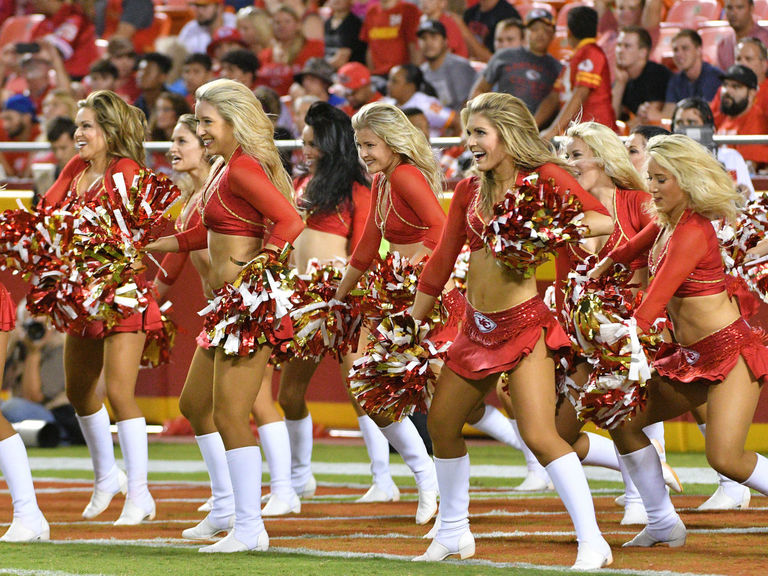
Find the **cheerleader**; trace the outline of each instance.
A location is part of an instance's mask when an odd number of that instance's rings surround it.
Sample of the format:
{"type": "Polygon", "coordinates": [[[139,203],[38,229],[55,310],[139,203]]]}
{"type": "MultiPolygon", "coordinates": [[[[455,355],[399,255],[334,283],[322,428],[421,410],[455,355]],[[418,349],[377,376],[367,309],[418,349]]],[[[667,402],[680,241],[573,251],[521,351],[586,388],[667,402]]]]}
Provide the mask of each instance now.
{"type": "Polygon", "coordinates": [[[642,430],[647,425],[674,417],[707,403],[706,454],[711,466],[717,471],[749,488],[768,494],[768,459],[744,448],[748,430],[753,418],[763,381],[768,375],[768,352],[760,336],[742,317],[737,302],[728,296],[725,274],[717,238],[710,220],[735,218],[742,199],[730,175],[703,146],[682,135],[653,137],[647,144],[649,189],[653,199],[654,222],[623,246],[613,250],[591,274],[598,277],[615,262],[627,263],[648,249],[651,280],[645,298],[634,314],[639,331],[646,331],[666,314],[673,324],[674,342],[662,344],[653,362],[657,375],[649,385],[647,406],[628,423],[611,431],[624,463],[641,495],[649,518],[648,526],[624,546],[650,546],[660,543],[681,547],[686,541],[686,530],[664,489],[661,468],[654,449],[642,430]]]}
{"type": "Polygon", "coordinates": [[[252,92],[239,83],[224,78],[202,85],[196,92],[196,116],[199,122],[197,130],[209,154],[222,156],[225,160],[223,167],[210,177],[201,197],[201,225],[157,241],[148,248],[168,252],[200,250],[207,246],[210,265],[208,281],[217,299],[205,322],[214,339],[196,350],[180,402],[183,411],[199,423],[196,430],[219,434],[210,447],[217,461],[224,455],[234,495],[235,526],[224,539],[199,550],[224,553],[268,549],[269,541],[260,512],[261,488],[261,455],[250,427],[250,413],[260,389],[262,378],[274,344],[290,336],[291,324],[285,317],[242,334],[234,351],[215,339],[215,326],[228,321],[227,296],[235,292],[231,283],[240,283],[245,264],[252,266],[273,261],[276,253],[294,241],[304,226],[292,204],[290,179],[283,169],[272,135],[272,125],[252,92]],[[269,235],[264,234],[268,222],[272,223],[269,235]]]}
{"type": "MultiPolygon", "coordinates": [[[[18,542],[47,541],[50,537],[49,525],[38,506],[26,451],[22,440],[8,421],[0,413],[0,472],[5,480],[12,498],[13,508],[13,519],[9,528],[1,538],[0,542],[18,542]]],[[[5,364],[9,333],[15,327],[15,308],[11,296],[0,282],[0,380],[5,364]]]]}
{"type": "MultiPolygon", "coordinates": [[[[353,116],[352,120],[359,157],[373,177],[371,205],[362,235],[353,253],[336,293],[336,299],[343,300],[377,257],[382,238],[389,242],[389,251],[398,253],[414,264],[429,254],[436,245],[446,217],[437,199],[443,188],[441,173],[426,137],[412,125],[404,113],[393,105],[376,102],[364,106],[353,116]]],[[[417,524],[425,524],[436,514],[438,489],[434,465],[415,426],[409,418],[393,423],[380,415],[370,416],[415,475],[419,501],[416,516],[417,524]]]]}
{"type": "Polygon", "coordinates": [[[585,192],[541,138],[532,115],[520,100],[507,94],[486,93],[471,100],[461,114],[467,137],[467,144],[481,177],[465,179],[457,185],[445,228],[439,244],[421,276],[412,315],[417,322],[424,320],[450,275],[463,244],[469,240],[471,252],[467,277],[467,307],[460,333],[451,346],[437,384],[427,420],[433,442],[441,499],[440,527],[428,550],[415,561],[438,561],[454,553],[465,559],[475,554],[475,540],[469,528],[469,458],[461,431],[469,413],[495,385],[500,373],[508,372],[509,392],[522,438],[546,469],[574,523],[579,545],[575,569],[597,569],[612,563],[611,551],[597,525],[589,487],[577,455],[557,433],[555,422],[556,393],[554,352],[568,350],[569,339],[538,294],[535,277],[501,267],[481,239],[493,206],[504,197],[506,191],[523,184],[523,179],[535,172],[541,182],[552,179],[562,192],[569,190],[579,198],[584,208],[584,222],[591,235],[610,234],[614,224],[598,201],[585,192]]]}
{"type": "MultiPolygon", "coordinates": [[[[82,516],[91,520],[104,512],[118,492],[127,493],[122,512],[114,525],[135,525],[155,517],[156,506],[147,485],[148,454],[146,423],[135,398],[135,386],[147,331],[162,329],[162,321],[158,306],[152,297],[143,313],[134,313],[121,319],[109,329],[103,322],[78,319],[67,325],[64,349],[64,365],[67,396],[74,408],[91,456],[95,479],[93,495],[82,516]],[[117,422],[118,436],[128,476],[116,466],[109,416],[96,387],[103,369],[108,398],[117,422]]],[[[96,91],[78,103],[75,138],[78,154],[65,166],[56,182],[41,200],[41,206],[56,206],[78,197],[82,202],[94,202],[104,193],[116,199],[118,192],[115,181],[123,180],[129,187],[138,172],[144,168],[145,117],[139,109],[127,104],[112,91],[96,91]]],[[[136,278],[139,285],[147,285],[142,273],[136,278]]]]}

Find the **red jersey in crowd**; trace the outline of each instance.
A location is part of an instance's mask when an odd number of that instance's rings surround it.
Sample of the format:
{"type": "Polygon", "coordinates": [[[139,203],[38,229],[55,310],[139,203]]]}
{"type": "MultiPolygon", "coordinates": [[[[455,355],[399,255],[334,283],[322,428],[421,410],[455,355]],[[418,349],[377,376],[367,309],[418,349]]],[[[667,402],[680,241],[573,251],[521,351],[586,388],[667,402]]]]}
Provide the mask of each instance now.
{"type": "Polygon", "coordinates": [[[87,17],[80,6],[73,4],[64,4],[52,17],[48,17],[37,25],[32,33],[32,39],[45,38],[55,46],[61,54],[68,74],[77,80],[88,74],[90,66],[96,58],[97,51],[95,42],[96,36],[94,24],[87,17]]]}
{"type": "Polygon", "coordinates": [[[392,67],[410,62],[409,46],[417,42],[416,32],[418,28],[421,13],[415,5],[401,1],[388,10],[377,4],[370,7],[364,20],[360,35],[360,39],[368,44],[372,63],[372,74],[386,76],[392,67]]]}
{"type": "Polygon", "coordinates": [[[597,44],[595,38],[587,38],[580,41],[570,61],[570,85],[572,89],[581,86],[587,87],[590,92],[583,104],[582,121],[595,121],[615,129],[615,116],[612,103],[610,68],[605,54],[597,44]]]}

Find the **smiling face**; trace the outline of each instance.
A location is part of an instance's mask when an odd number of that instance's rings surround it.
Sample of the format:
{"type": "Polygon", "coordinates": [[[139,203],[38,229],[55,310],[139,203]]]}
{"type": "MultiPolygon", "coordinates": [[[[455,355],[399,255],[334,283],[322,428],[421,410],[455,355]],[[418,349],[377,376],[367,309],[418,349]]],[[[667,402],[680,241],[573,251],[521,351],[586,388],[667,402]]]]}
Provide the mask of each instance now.
{"type": "Polygon", "coordinates": [[[171,147],[168,153],[168,157],[173,168],[178,172],[189,172],[198,168],[202,163],[206,153],[197,136],[186,125],[179,123],[174,128],[171,140],[171,147]]]}
{"type": "Polygon", "coordinates": [[[585,190],[589,191],[600,185],[605,183],[606,176],[599,161],[595,157],[589,146],[580,138],[573,137],[568,140],[565,155],[565,159],[569,164],[575,168],[577,181],[585,190]]]}
{"type": "Polygon", "coordinates": [[[197,134],[203,141],[204,145],[210,155],[220,154],[227,160],[238,146],[234,134],[234,127],[224,119],[213,105],[205,101],[198,101],[195,108],[195,111],[198,122],[197,134]]]}
{"type": "Polygon", "coordinates": [[[381,172],[388,174],[400,163],[400,157],[386,143],[369,128],[362,128],[355,131],[355,139],[359,156],[370,174],[381,172]]]}
{"type": "Polygon", "coordinates": [[[648,162],[648,179],[649,191],[658,212],[664,214],[670,221],[674,222],[680,214],[684,211],[688,204],[688,199],[686,194],[680,187],[674,175],[670,172],[662,167],[651,157],[648,162]]]}
{"type": "Polygon", "coordinates": [[[304,156],[306,166],[310,173],[314,175],[316,172],[317,166],[317,162],[321,156],[321,152],[314,142],[314,131],[313,126],[305,125],[302,131],[302,139],[303,145],[302,149],[304,156]]]}
{"type": "Polygon", "coordinates": [[[466,146],[473,156],[478,169],[483,172],[494,171],[506,176],[511,175],[515,168],[513,159],[507,152],[503,141],[494,125],[482,114],[471,114],[468,119],[466,128],[467,134],[466,146]]]}
{"type": "Polygon", "coordinates": [[[104,132],[97,122],[95,112],[89,108],[85,107],[79,109],[75,120],[77,128],[75,134],[75,141],[76,147],[81,158],[86,161],[92,162],[106,159],[107,153],[107,146],[104,132]]]}

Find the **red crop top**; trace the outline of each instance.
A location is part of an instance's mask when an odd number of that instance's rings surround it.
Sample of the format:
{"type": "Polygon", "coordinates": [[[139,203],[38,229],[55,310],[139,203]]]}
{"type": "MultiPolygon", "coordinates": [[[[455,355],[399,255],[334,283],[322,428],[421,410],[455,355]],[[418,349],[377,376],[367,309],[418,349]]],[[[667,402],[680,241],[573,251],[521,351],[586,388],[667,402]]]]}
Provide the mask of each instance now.
{"type": "MultiPolygon", "coordinates": [[[[77,185],[88,165],[79,155],[72,158],[65,166],[57,179],[39,203],[40,207],[59,204],[68,199],[77,196],[77,185]]],[[[120,158],[111,161],[106,170],[103,179],[96,184],[84,194],[83,200],[92,201],[105,192],[110,195],[113,199],[117,197],[117,191],[114,185],[114,175],[121,174],[128,190],[132,184],[135,176],[142,168],[139,164],[129,158],[120,158]]]]}
{"type": "MultiPolygon", "coordinates": [[[[475,178],[468,178],[463,180],[456,186],[450,208],[447,221],[439,244],[423,271],[419,281],[418,290],[435,297],[439,295],[452,272],[457,258],[464,244],[468,239],[471,252],[484,248],[482,236],[486,224],[481,218],[477,209],[477,203],[479,199],[479,181],[475,178]]],[[[563,194],[569,191],[576,195],[582,203],[584,212],[592,211],[607,215],[607,210],[599,201],[581,187],[573,176],[561,167],[551,163],[546,163],[535,170],[543,179],[553,178],[563,194]]],[[[521,186],[524,179],[533,172],[520,171],[517,176],[516,185],[521,186]]]]}
{"type": "Polygon", "coordinates": [[[434,249],[440,237],[445,219],[445,214],[438,200],[421,171],[411,164],[400,164],[393,171],[388,180],[389,186],[389,194],[386,189],[387,179],[381,174],[377,174],[373,179],[371,204],[361,238],[350,260],[350,265],[359,270],[367,270],[378,252],[382,237],[392,243],[401,244],[422,243],[430,250],[434,249]]]}
{"type": "MultiPolygon", "coordinates": [[[[686,210],[675,227],[667,243],[655,254],[651,251],[649,258],[649,270],[651,277],[645,298],[634,314],[640,328],[646,330],[659,318],[664,316],[666,305],[672,297],[680,298],[718,294],[726,289],[725,274],[718,240],[711,222],[703,216],[690,210],[686,210]]],[[[662,230],[653,222],[627,243],[611,252],[608,256],[616,262],[628,263],[645,251],[653,248],[662,230]]]]}
{"type": "MultiPolygon", "coordinates": [[[[306,228],[340,236],[349,239],[349,249],[353,251],[362,236],[371,201],[371,192],[369,188],[355,181],[352,191],[352,201],[346,201],[333,212],[325,212],[313,211],[306,214],[305,219],[306,228]]],[[[295,180],[294,185],[296,192],[296,203],[301,211],[301,199],[312,176],[308,175],[295,180]]]]}
{"type": "Polygon", "coordinates": [[[245,154],[239,146],[231,158],[202,193],[202,222],[195,228],[176,234],[180,251],[191,251],[207,247],[207,228],[215,232],[228,235],[264,238],[267,220],[274,223],[270,229],[270,237],[265,244],[273,244],[281,248],[287,243],[293,242],[303,228],[303,222],[291,204],[270,181],[257,159],[245,154]]]}

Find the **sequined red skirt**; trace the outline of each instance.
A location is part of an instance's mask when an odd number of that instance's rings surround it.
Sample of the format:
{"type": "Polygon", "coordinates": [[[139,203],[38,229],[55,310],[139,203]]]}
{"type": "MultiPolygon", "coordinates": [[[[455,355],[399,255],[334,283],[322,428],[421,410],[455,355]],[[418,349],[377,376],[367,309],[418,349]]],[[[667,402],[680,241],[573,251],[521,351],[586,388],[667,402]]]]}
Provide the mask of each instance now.
{"type": "Polygon", "coordinates": [[[6,332],[12,330],[15,326],[16,311],[14,302],[10,294],[2,283],[0,283],[0,331],[6,332]]]}
{"type": "Polygon", "coordinates": [[[448,350],[445,365],[457,374],[470,380],[478,380],[487,376],[512,370],[531,352],[540,338],[542,329],[545,329],[545,343],[550,350],[566,353],[570,350],[570,342],[568,336],[539,296],[538,296],[507,310],[494,313],[482,313],[476,310],[467,302],[463,321],[458,336],[448,350]]]}
{"type": "Polygon", "coordinates": [[[768,375],[768,349],[764,342],[765,332],[752,328],[742,317],[730,325],[713,334],[685,347],[674,343],[663,343],[657,352],[653,365],[658,374],[672,380],[689,383],[699,381],[704,384],[717,383],[725,379],[737,363],[739,357],[743,357],[755,378],[763,383],[768,375]]]}

